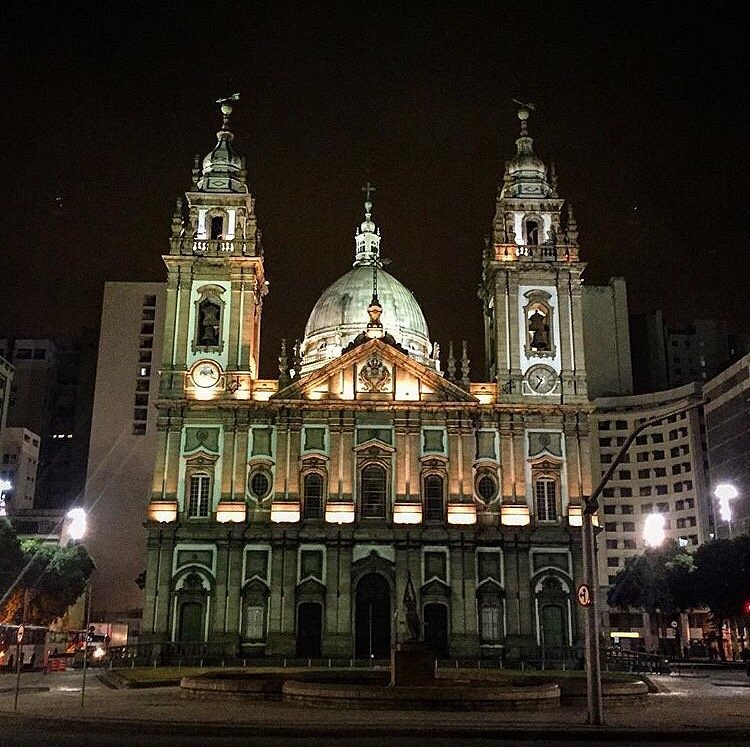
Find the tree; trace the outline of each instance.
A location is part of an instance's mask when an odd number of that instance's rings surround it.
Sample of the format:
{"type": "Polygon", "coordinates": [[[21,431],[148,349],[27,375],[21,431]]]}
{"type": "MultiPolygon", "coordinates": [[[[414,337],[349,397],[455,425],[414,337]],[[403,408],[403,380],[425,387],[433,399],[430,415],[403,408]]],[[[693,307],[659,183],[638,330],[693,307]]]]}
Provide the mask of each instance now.
{"type": "MultiPolygon", "coordinates": [[[[671,541],[658,548],[649,548],[642,554],[629,558],[624,568],[617,574],[615,581],[608,594],[608,602],[611,607],[630,608],[640,608],[655,617],[659,629],[663,629],[664,617],[675,618],[682,612],[694,606],[697,600],[692,580],[694,574],[693,557],[675,542],[671,541]]],[[[678,638],[680,629],[678,625],[676,631],[678,638]]],[[[679,650],[679,638],[676,642],[679,650]]]]}
{"type": "Polygon", "coordinates": [[[82,595],[95,564],[84,546],[75,544],[64,547],[35,539],[20,542],[10,523],[4,520],[0,525],[0,622],[19,621],[24,617],[27,623],[47,625],[63,615],[67,610],[82,595]]]}
{"type": "Polygon", "coordinates": [[[717,616],[727,619],[736,619],[744,614],[744,605],[750,594],[750,536],[744,535],[731,540],[725,539],[717,540],[701,545],[695,553],[695,562],[696,570],[693,579],[697,596],[717,616]]]}
{"type": "MultiPolygon", "coordinates": [[[[695,593],[700,601],[712,611],[717,636],[721,636],[725,621],[729,623],[728,627],[736,643],[737,623],[745,613],[745,605],[750,597],[750,536],[745,535],[730,539],[715,540],[700,546],[695,553],[696,570],[694,576],[695,593]]],[[[723,659],[725,653],[724,646],[720,644],[719,652],[723,659]]]]}
{"type": "Polygon", "coordinates": [[[675,542],[669,542],[658,548],[649,548],[642,553],[628,559],[625,566],[617,575],[608,595],[609,606],[640,608],[650,613],[662,613],[673,616],[695,604],[696,598],[691,581],[694,570],[692,556],[675,542]]]}

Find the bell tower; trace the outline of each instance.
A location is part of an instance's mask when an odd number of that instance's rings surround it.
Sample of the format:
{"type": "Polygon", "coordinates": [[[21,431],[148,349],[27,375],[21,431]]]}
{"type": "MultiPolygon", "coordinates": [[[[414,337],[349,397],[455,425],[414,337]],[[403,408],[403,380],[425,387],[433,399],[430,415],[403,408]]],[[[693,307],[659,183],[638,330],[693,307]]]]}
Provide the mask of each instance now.
{"type": "Polygon", "coordinates": [[[218,101],[223,116],[215,148],[201,161],[196,155],[191,190],[177,201],[173,217],[169,254],[163,257],[168,271],[166,317],[161,388],[162,398],[206,400],[239,395],[243,388],[248,395],[254,380],[258,378],[262,303],[269,284],[265,281],[261,233],[257,227],[253,198],[247,188],[245,162],[233,150],[234,135],[229,128],[229,118],[239,94],[218,101]]]}
{"type": "Polygon", "coordinates": [[[484,306],[486,364],[489,378],[497,382],[502,399],[509,402],[582,402],[588,399],[584,356],[581,287],[584,264],[579,259],[578,232],[572,209],[558,194],[555,170],[548,176],[547,167],[535,153],[527,124],[533,104],[519,104],[520,135],[516,141],[517,153],[511,161],[506,162],[503,182],[498,191],[492,234],[486,241],[479,294],[484,306]]]}

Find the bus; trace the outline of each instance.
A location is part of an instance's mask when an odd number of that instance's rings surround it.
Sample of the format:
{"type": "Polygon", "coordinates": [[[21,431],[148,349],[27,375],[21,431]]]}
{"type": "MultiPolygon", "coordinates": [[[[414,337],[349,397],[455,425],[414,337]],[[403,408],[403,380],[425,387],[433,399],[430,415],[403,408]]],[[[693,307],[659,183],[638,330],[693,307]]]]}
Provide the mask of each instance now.
{"type": "Polygon", "coordinates": [[[19,648],[17,641],[19,625],[0,624],[0,669],[15,671],[17,666],[20,648],[20,660],[23,668],[38,669],[45,669],[47,661],[47,650],[48,628],[42,626],[24,625],[23,640],[19,648]]]}

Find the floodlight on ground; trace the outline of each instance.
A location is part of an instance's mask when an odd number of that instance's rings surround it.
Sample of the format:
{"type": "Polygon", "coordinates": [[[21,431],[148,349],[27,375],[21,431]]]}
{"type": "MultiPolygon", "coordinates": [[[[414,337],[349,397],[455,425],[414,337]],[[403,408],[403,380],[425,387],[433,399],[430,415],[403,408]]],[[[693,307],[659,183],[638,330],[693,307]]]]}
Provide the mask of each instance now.
{"type": "Polygon", "coordinates": [[[660,513],[655,512],[648,515],[645,520],[643,535],[647,546],[654,548],[660,546],[663,542],[665,538],[665,529],[664,531],[665,521],[664,516],[660,513]]]}

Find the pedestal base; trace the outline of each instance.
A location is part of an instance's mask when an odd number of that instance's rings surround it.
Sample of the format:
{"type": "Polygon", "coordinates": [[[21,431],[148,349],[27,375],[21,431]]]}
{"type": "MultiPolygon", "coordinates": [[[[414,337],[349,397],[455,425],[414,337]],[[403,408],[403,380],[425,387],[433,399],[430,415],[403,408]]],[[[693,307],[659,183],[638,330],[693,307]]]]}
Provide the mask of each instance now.
{"type": "Polygon", "coordinates": [[[396,645],[391,652],[391,686],[430,686],[435,684],[435,657],[433,651],[422,642],[405,642],[396,645]]]}

